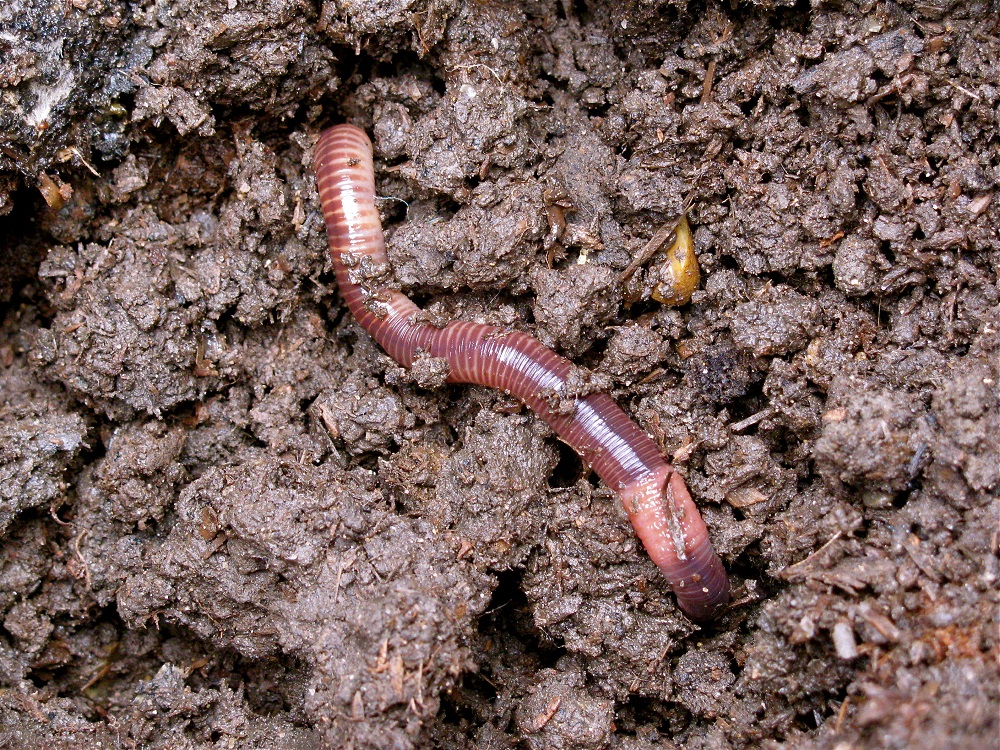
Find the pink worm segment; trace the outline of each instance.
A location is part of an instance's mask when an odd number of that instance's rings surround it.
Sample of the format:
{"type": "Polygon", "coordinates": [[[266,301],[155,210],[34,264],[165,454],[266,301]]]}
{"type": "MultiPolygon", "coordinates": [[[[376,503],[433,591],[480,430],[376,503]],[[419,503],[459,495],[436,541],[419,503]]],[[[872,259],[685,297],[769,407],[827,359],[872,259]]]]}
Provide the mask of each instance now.
{"type": "Polygon", "coordinates": [[[707,529],[680,475],[665,461],[654,442],[604,393],[576,399],[572,415],[562,415],[551,409],[574,366],[524,332],[507,332],[492,326],[455,320],[442,329],[420,321],[420,310],[407,296],[386,286],[387,257],[380,218],[375,205],[373,147],[364,131],[352,125],[339,125],[322,132],[315,151],[315,170],[336,276],[342,295],[355,318],[396,361],[409,368],[420,353],[446,360],[449,367],[448,382],[483,384],[516,396],[546,422],[621,498],[632,525],[649,554],[673,588],[682,610],[693,619],[703,621],[716,617],[729,601],[731,584],[709,540],[707,529]]]}

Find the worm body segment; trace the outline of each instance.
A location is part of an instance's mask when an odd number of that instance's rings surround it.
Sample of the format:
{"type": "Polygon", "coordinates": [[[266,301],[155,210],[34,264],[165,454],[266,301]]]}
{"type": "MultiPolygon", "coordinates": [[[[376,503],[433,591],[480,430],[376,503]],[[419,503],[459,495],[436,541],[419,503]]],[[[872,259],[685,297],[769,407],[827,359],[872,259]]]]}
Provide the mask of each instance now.
{"type": "Polygon", "coordinates": [[[317,187],[323,210],[335,272],[341,293],[355,318],[396,361],[409,368],[420,353],[447,361],[449,383],[474,383],[497,388],[517,397],[543,419],[620,497],[631,522],[644,547],[672,586],[681,609],[694,620],[709,620],[727,605],[730,593],[729,579],[709,540],[707,529],[680,475],[664,459],[655,443],[605,394],[598,393],[575,399],[569,414],[558,405],[574,366],[527,334],[471,322],[455,321],[442,328],[421,321],[421,311],[410,299],[389,285],[392,279],[379,214],[376,210],[372,145],[363,130],[342,124],[322,132],[315,151],[317,187]]]}

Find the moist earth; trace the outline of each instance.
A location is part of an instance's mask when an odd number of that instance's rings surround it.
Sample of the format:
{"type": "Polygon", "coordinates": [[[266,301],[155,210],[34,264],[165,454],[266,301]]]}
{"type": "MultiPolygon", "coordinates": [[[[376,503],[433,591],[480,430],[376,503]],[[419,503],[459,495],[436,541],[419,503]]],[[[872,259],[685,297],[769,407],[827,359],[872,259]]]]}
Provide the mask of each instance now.
{"type": "Polygon", "coordinates": [[[374,3],[16,0],[0,12],[0,745],[30,748],[665,748],[710,749],[995,748],[1000,727],[998,616],[1000,489],[1000,14],[994,1],[748,3],[390,0],[374,3]],[[437,322],[463,318],[529,331],[588,370],[657,441],[687,479],[736,588],[731,609],[701,629],[686,619],[635,538],[616,497],[537,419],[499,391],[446,384],[441,362],[427,358],[409,373],[390,360],[344,311],[334,283],[313,179],[312,148],[321,128],[349,120],[373,135],[379,198],[397,281],[437,322]],[[665,244],[633,275],[624,271],[656,233],[687,211],[703,279],[689,306],[666,309],[647,297],[663,266],[665,244]]]}

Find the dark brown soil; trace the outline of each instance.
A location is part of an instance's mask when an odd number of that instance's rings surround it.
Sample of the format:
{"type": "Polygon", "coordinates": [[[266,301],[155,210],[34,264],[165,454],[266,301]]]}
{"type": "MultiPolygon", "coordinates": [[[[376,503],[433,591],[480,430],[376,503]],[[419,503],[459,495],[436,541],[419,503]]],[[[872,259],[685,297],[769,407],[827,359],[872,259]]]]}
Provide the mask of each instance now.
{"type": "Polygon", "coordinates": [[[481,2],[384,0],[380,2],[13,0],[0,16],[0,747],[55,748],[815,749],[1000,747],[1000,562],[1000,6],[990,1],[689,3],[679,0],[481,2]],[[700,630],[685,619],[636,540],[616,500],[541,423],[500,392],[445,385],[433,360],[405,373],[344,312],[333,282],[312,176],[311,149],[320,128],[347,119],[372,132],[391,256],[401,285],[437,319],[468,318],[528,330],[589,369],[682,467],[735,583],[738,601],[716,625],[700,630]],[[623,287],[619,277],[637,252],[688,204],[703,281],[690,306],[667,310],[647,298],[661,255],[623,287]]]}

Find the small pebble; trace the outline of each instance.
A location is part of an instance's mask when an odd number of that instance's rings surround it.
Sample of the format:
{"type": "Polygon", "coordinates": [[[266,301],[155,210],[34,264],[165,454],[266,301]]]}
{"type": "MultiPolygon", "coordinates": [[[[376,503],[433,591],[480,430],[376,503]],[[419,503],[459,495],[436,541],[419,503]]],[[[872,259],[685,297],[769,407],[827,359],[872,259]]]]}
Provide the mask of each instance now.
{"type": "Polygon", "coordinates": [[[840,621],[834,625],[832,636],[836,652],[839,658],[845,660],[850,660],[858,657],[858,652],[853,632],[850,624],[845,621],[840,621]]]}

